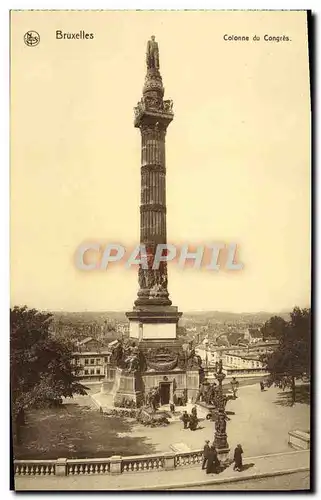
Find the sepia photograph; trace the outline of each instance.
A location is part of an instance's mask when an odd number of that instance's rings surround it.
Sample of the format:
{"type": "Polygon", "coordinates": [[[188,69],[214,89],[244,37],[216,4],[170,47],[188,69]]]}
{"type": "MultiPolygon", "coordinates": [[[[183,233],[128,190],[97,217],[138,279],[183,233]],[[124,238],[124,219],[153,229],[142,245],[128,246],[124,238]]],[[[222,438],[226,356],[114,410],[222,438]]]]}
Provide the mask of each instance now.
{"type": "Polygon", "coordinates": [[[14,491],[311,491],[310,460],[311,411],[310,407],[311,347],[311,187],[312,183],[311,50],[312,14],[305,10],[68,10],[10,10],[10,369],[12,474],[14,491]]]}

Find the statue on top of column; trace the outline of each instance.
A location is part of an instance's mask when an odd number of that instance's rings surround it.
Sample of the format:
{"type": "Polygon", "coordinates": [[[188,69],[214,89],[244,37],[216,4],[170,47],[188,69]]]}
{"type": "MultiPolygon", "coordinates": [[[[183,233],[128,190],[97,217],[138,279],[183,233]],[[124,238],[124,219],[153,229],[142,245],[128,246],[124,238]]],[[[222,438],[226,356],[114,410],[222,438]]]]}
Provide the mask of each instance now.
{"type": "Polygon", "coordinates": [[[146,61],[147,65],[147,69],[154,69],[159,70],[159,53],[158,44],[155,40],[155,36],[151,36],[151,40],[149,40],[147,44],[146,61]]]}

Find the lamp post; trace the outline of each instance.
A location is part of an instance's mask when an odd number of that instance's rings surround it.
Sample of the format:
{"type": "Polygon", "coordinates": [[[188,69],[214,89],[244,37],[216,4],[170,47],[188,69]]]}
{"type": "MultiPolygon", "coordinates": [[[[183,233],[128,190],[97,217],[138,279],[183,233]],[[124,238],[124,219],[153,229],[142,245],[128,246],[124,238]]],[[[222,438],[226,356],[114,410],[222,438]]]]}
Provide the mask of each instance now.
{"type": "Polygon", "coordinates": [[[218,382],[217,397],[217,404],[218,414],[217,419],[215,423],[215,429],[214,444],[217,450],[218,458],[219,456],[220,461],[224,463],[228,460],[230,450],[227,439],[226,426],[226,419],[225,404],[222,385],[223,381],[226,376],[223,372],[222,360],[220,359],[218,371],[214,374],[218,382]]]}

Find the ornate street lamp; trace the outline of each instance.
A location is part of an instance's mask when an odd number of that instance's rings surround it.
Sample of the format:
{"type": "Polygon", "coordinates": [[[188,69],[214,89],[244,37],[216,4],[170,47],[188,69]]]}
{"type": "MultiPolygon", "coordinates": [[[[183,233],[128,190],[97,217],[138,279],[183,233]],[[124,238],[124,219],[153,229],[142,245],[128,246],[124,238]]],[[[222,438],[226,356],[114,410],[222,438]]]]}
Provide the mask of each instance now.
{"type": "Polygon", "coordinates": [[[223,372],[222,360],[220,360],[218,370],[215,374],[215,376],[218,382],[217,395],[217,405],[218,413],[217,418],[215,424],[215,431],[214,444],[216,448],[218,456],[221,462],[225,463],[228,459],[230,450],[227,439],[226,426],[227,415],[226,414],[225,407],[226,401],[223,392],[222,383],[226,376],[223,372]]]}

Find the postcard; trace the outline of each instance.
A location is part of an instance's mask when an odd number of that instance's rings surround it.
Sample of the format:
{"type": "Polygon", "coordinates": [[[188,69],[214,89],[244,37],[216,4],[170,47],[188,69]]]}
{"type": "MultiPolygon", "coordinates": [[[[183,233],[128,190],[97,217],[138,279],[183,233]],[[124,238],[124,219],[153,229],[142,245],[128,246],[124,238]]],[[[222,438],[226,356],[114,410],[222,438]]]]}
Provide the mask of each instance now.
{"type": "Polygon", "coordinates": [[[11,249],[10,348],[13,488],[18,491],[149,491],[230,490],[285,491],[310,490],[311,260],[311,67],[312,15],[306,11],[187,10],[149,11],[58,11],[14,10],[10,12],[11,130],[11,249]]]}

